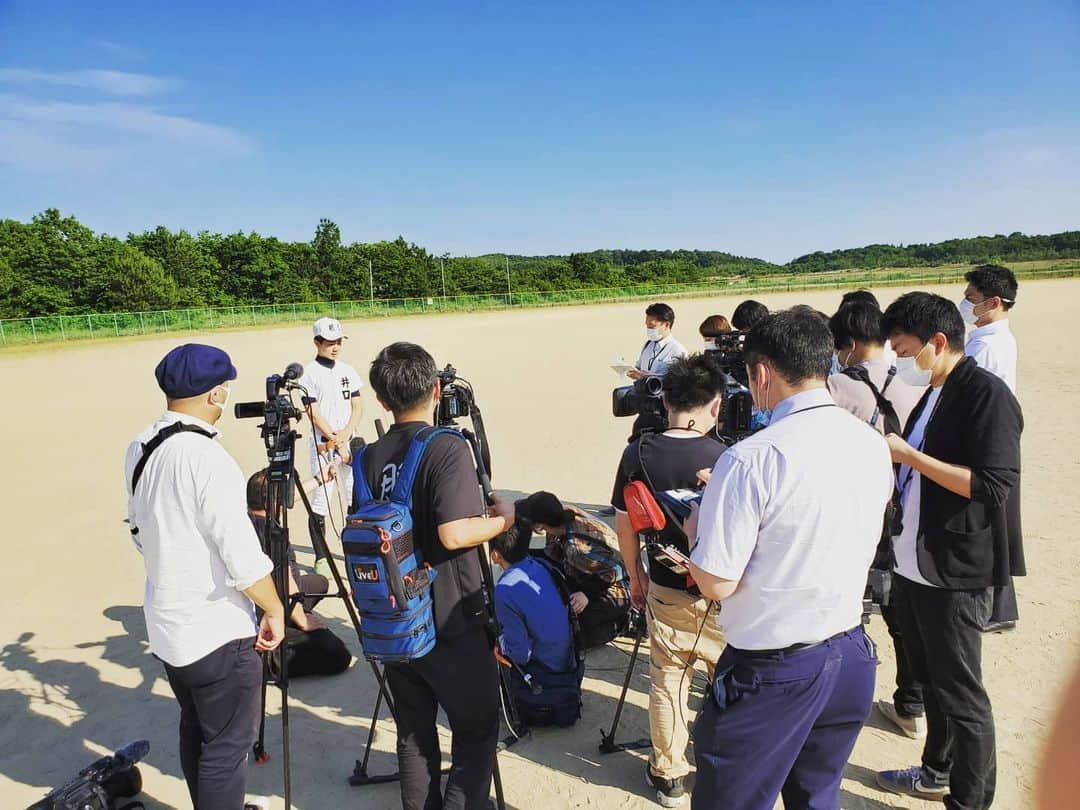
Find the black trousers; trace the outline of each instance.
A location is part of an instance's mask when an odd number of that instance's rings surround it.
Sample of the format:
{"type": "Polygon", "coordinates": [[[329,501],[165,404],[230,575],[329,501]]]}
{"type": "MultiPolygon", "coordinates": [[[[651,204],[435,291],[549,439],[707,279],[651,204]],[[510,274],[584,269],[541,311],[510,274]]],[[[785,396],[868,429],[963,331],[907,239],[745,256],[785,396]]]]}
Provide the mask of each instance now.
{"type": "Polygon", "coordinates": [[[449,639],[439,638],[431,653],[407,664],[391,664],[386,667],[388,684],[395,702],[395,720],[398,734],[397,749],[403,810],[478,810],[487,806],[498,741],[500,710],[499,674],[486,631],[479,627],[449,639]],[[445,711],[452,732],[451,767],[444,793],[441,788],[441,753],[436,724],[438,707],[445,711]]]}
{"type": "Polygon", "coordinates": [[[981,661],[982,626],[990,615],[992,604],[991,590],[956,591],[923,586],[896,575],[893,584],[893,593],[901,592],[896,611],[905,650],[914,677],[925,685],[924,698],[928,734],[923,753],[923,766],[933,774],[949,776],[950,793],[946,798],[946,806],[958,810],[981,810],[990,807],[995,793],[996,775],[995,733],[991,704],[982,682],[981,661]]]}
{"type": "Polygon", "coordinates": [[[180,724],[180,751],[181,765],[195,810],[243,810],[245,797],[247,758],[257,735],[263,667],[252,637],[229,642],[191,664],[179,668],[164,663],[167,677],[181,709],[180,724]]]}
{"type": "MultiPolygon", "coordinates": [[[[890,594],[889,605],[881,605],[881,613],[894,646],[896,665],[896,689],[893,695],[893,702],[898,714],[908,718],[924,716],[923,693],[923,685],[914,678],[911,665],[903,646],[903,641],[898,618],[896,600],[901,597],[895,591],[890,594]]],[[[898,575],[892,574],[894,583],[898,575]]]]}
{"type": "Polygon", "coordinates": [[[578,618],[584,646],[589,649],[603,645],[615,638],[625,626],[629,610],[629,605],[622,605],[605,593],[594,597],[590,595],[589,602],[578,618]]]}

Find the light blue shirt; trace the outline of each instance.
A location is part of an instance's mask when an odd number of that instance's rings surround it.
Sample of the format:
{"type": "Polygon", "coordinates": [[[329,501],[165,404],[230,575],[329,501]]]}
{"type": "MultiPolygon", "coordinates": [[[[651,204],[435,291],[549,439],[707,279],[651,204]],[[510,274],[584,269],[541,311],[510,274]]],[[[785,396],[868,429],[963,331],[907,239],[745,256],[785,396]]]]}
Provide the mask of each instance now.
{"type": "Polygon", "coordinates": [[[696,542],[690,556],[697,566],[716,577],[739,582],[734,594],[723,601],[718,620],[729,643],[738,650],[773,649],[820,641],[859,625],[868,571],[882,532],[884,510],[894,488],[890,453],[882,435],[848,412],[836,406],[826,388],[797,393],[775,406],[769,427],[741,441],[720,456],[703,495],[696,542]]]}

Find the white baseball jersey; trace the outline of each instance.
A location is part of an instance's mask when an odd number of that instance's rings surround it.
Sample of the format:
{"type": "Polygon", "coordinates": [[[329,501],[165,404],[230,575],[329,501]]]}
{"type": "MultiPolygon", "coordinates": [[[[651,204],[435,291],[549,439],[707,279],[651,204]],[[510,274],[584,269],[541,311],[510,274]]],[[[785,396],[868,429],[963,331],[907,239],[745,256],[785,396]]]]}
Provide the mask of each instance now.
{"type": "MultiPolygon", "coordinates": [[[[359,395],[362,385],[361,379],[355,370],[348,364],[338,361],[330,366],[316,358],[307,364],[301,382],[308,392],[305,402],[316,401],[323,420],[335,430],[339,430],[347,425],[352,415],[352,399],[359,395]]],[[[325,441],[325,437],[319,435],[318,440],[319,444],[325,441]]]]}

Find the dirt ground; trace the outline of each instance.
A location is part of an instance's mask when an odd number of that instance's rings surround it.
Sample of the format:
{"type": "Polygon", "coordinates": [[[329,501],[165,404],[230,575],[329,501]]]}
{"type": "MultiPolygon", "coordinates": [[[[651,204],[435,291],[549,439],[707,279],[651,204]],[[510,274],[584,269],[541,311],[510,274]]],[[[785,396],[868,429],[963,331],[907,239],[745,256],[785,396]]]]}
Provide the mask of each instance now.
{"type": "MultiPolygon", "coordinates": [[[[260,399],[264,377],[313,354],[308,327],[295,327],[78,345],[0,354],[0,376],[9,382],[0,408],[8,439],[0,479],[5,508],[5,584],[0,604],[0,805],[23,807],[91,760],[135,738],[148,738],[153,748],[143,768],[148,808],[188,806],[177,754],[177,709],[158,662],[147,653],[142,615],[143,567],[125,529],[122,459],[126,444],[163,409],[152,368],[166,351],[186,339],[214,343],[229,351],[242,376],[234,383],[232,402],[260,399]]],[[[634,358],[643,341],[642,303],[349,323],[345,358],[363,374],[378,347],[403,338],[425,345],[441,365],[451,361],[475,386],[494,452],[494,478],[497,488],[524,492],[546,487],[569,501],[594,505],[608,502],[616,462],[631,425],[610,416],[611,361],[634,358]]],[[[1025,282],[1012,322],[1020,344],[1019,395],[1025,411],[1023,511],[1030,576],[1018,581],[1022,620],[1017,631],[985,639],[985,673],[995,711],[998,745],[998,808],[1030,808],[1042,741],[1080,646],[1078,450],[1080,446],[1080,359],[1069,330],[1080,294],[1080,281],[1025,282]]],[[[655,807],[643,783],[644,751],[599,755],[600,729],[609,728],[630,648],[606,646],[588,658],[584,715],[574,730],[537,732],[499,757],[507,804],[510,808],[655,807]]],[[[296,808],[392,807],[397,805],[396,784],[351,788],[345,782],[362,750],[376,692],[371,671],[357,659],[347,673],[334,679],[294,681],[291,708],[293,798],[296,808]]],[[[873,771],[917,763],[920,745],[889,732],[875,715],[862,733],[843,782],[843,808],[925,807],[874,789],[873,771]]],[[[268,738],[273,761],[251,770],[250,791],[282,800],[278,697],[272,694],[268,738]]],[[[265,462],[255,421],[237,421],[229,414],[222,421],[223,442],[248,472],[265,462]]],[[[647,736],[648,656],[640,657],[618,736],[625,741],[647,736]]],[[[732,312],[736,299],[676,300],[676,335],[691,348],[699,345],[695,327],[707,314],[732,312]]],[[[393,769],[394,730],[384,714],[377,727],[371,772],[393,769]]],[[[765,297],[771,309],[804,302],[831,313],[839,302],[839,293],[790,294],[765,297]]],[[[883,652],[876,694],[890,695],[894,666],[883,625],[876,616],[870,629],[883,652]]],[[[355,653],[360,650],[339,602],[319,609],[355,653]]],[[[375,439],[372,418],[384,415],[366,391],[365,437],[375,439]]],[[[311,560],[304,522],[294,515],[301,563],[311,560]]],[[[883,304],[903,290],[879,290],[883,304]]],[[[959,287],[940,292],[959,299],[959,287]]]]}

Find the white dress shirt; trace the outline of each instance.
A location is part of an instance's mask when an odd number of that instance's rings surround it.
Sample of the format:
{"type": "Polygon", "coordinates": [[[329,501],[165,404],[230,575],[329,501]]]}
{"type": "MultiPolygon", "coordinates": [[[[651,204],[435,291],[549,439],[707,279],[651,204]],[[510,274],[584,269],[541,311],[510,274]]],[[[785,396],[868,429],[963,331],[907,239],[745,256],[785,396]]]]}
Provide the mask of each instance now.
{"type": "Polygon", "coordinates": [[[894,485],[889,449],[880,433],[834,403],[826,388],[797,393],[775,406],[769,427],[737,443],[720,456],[702,498],[696,543],[690,555],[696,566],[717,577],[738,582],[735,592],[722,602],[718,620],[729,643],[737,649],[764,650],[820,641],[859,625],[868,571],[881,535],[884,511],[894,485]]]}
{"type": "MultiPolygon", "coordinates": [[[[893,544],[895,561],[894,570],[908,580],[920,584],[935,587],[921,575],[917,560],[917,540],[921,507],[921,473],[906,465],[901,465],[897,474],[897,483],[901,496],[903,528],[901,534],[894,538],[893,544]]],[[[931,390],[924,407],[907,438],[908,444],[921,451],[924,444],[925,430],[932,417],[942,391],[940,386],[931,390]]]]}
{"type": "Polygon", "coordinates": [[[130,491],[134,469],[143,452],[143,445],[161,430],[180,420],[216,435],[216,430],[204,421],[168,410],[129,445],[125,461],[125,481],[130,525],[139,531],[132,536],[144,559],[146,575],[144,613],[151,652],[174,667],[195,662],[229,641],[256,635],[254,604],[242,591],[270,573],[273,564],[264,553],[246,510],[246,482],[238,464],[216,440],[193,432],[182,432],[165,440],[148,459],[134,494],[130,491]]]}
{"type": "Polygon", "coordinates": [[[688,356],[688,350],[670,334],[666,337],[657,341],[647,341],[640,354],[636,368],[649,376],[663,376],[666,372],[669,365],[676,359],[688,356]]]}
{"type": "Polygon", "coordinates": [[[986,369],[1006,382],[1011,391],[1016,395],[1017,383],[1016,370],[1018,353],[1016,340],[1009,327],[1009,322],[1006,318],[972,330],[967,339],[964,354],[975,359],[979,367],[986,369]]]}

